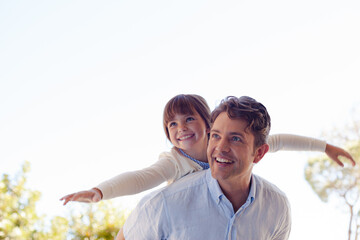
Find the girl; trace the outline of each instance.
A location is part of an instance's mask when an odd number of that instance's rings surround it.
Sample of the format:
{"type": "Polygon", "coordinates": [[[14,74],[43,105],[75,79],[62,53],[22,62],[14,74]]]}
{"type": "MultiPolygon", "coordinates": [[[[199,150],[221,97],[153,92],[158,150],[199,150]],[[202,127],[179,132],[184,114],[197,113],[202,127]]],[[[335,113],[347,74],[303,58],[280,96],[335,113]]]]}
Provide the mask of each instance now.
{"type": "MultiPolygon", "coordinates": [[[[161,153],[158,161],[149,167],[137,171],[124,173],[108,180],[89,190],[74,193],[64,196],[59,200],[64,200],[64,206],[70,201],[89,202],[97,202],[104,199],[110,199],[115,197],[139,193],[146,190],[156,187],[165,181],[171,183],[188,174],[205,169],[210,168],[206,156],[206,151],[208,140],[208,135],[210,128],[210,109],[205,99],[200,96],[191,94],[181,94],[172,98],[165,106],[163,117],[163,125],[165,133],[167,137],[173,145],[173,147],[170,152],[161,153]]],[[[355,162],[349,153],[342,149],[319,140],[311,138],[285,134],[269,136],[268,143],[270,147],[269,152],[275,152],[281,150],[316,151],[323,151],[332,159],[342,166],[344,165],[337,157],[342,156],[348,158],[355,166],[355,162]]]]}

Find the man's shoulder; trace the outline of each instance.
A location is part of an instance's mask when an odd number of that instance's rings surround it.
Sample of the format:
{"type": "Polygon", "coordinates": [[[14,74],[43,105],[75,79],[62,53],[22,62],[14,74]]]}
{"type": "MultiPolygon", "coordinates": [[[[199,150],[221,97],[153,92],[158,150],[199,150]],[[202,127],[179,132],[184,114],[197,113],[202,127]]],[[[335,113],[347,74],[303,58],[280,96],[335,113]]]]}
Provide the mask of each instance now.
{"type": "Polygon", "coordinates": [[[175,182],[163,188],[154,191],[147,195],[141,200],[139,204],[143,206],[146,205],[153,204],[157,202],[160,202],[165,199],[170,198],[175,195],[187,192],[197,191],[197,188],[202,187],[205,183],[206,185],[206,171],[199,171],[187,175],[181,178],[175,182]]]}
{"type": "Polygon", "coordinates": [[[284,201],[288,202],[288,200],[286,194],[274,184],[263,178],[257,175],[253,174],[254,179],[255,178],[257,194],[261,195],[264,197],[270,197],[274,198],[281,199],[284,201]]]}
{"type": "Polygon", "coordinates": [[[198,186],[206,183],[206,171],[196,171],[198,172],[191,173],[181,178],[175,182],[163,189],[162,194],[164,194],[164,196],[168,196],[177,193],[177,192],[188,191],[198,186]]]}

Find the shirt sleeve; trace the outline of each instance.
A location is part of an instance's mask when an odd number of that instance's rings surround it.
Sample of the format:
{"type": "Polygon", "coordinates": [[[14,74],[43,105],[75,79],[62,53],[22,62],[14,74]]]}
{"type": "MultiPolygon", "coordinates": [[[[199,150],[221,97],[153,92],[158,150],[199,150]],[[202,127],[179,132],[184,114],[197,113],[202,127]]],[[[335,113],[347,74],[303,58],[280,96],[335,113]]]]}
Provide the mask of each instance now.
{"type": "Polygon", "coordinates": [[[274,135],[270,135],[268,139],[269,148],[269,152],[276,152],[280,150],[297,151],[316,151],[325,152],[326,144],[326,142],[321,140],[309,137],[287,134],[276,134],[274,135]]]}
{"type": "Polygon", "coordinates": [[[103,182],[97,186],[101,191],[103,195],[103,199],[110,199],[116,197],[134,194],[136,194],[155,187],[166,181],[171,180],[176,174],[176,167],[174,163],[171,159],[167,158],[160,158],[156,163],[144,169],[130,172],[126,172],[118,175],[108,180],[103,182]]]}
{"type": "Polygon", "coordinates": [[[291,209],[288,200],[286,200],[283,205],[283,215],[278,225],[278,228],[274,235],[271,239],[274,240],[288,240],[290,235],[291,229],[292,220],[291,219],[291,209]]]}

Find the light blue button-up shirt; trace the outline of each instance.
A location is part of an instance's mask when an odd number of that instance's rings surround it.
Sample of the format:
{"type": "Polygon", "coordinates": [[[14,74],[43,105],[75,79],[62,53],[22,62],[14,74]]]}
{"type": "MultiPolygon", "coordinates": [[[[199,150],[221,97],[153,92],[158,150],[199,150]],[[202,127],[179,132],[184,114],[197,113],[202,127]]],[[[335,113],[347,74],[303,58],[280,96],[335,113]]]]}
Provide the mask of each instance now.
{"type": "Polygon", "coordinates": [[[235,212],[231,203],[222,192],[216,180],[212,178],[210,170],[196,172],[185,177],[176,182],[143,198],[128,218],[124,226],[124,235],[126,240],[143,240],[147,239],[172,240],[179,240],[192,239],[196,240],[209,239],[219,240],[220,239],[233,240],[237,239],[250,240],[288,239],[291,226],[290,206],[285,194],[274,185],[255,175],[252,176],[250,191],[246,203],[235,212]]]}

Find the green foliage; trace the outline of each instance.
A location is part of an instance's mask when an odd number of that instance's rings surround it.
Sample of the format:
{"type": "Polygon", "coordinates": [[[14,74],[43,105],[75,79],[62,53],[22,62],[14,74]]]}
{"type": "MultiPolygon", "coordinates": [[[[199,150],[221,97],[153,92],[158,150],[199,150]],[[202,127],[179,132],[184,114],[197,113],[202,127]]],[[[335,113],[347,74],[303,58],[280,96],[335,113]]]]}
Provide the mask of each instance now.
{"type": "Polygon", "coordinates": [[[360,226],[357,221],[360,217],[360,141],[352,141],[347,150],[353,157],[356,163],[356,166],[346,166],[343,168],[339,167],[336,163],[325,156],[309,159],[305,169],[305,177],[312,188],[322,201],[328,202],[331,197],[339,199],[343,201],[343,206],[346,206],[349,212],[348,239],[357,239],[360,233],[360,226]]]}
{"type": "Polygon", "coordinates": [[[41,195],[38,191],[31,190],[26,187],[27,174],[30,170],[30,162],[25,162],[20,173],[16,177],[12,178],[7,174],[3,174],[0,180],[0,240],[22,240],[26,239],[37,240],[62,240],[66,239],[83,240],[113,240],[114,238],[125,221],[126,215],[116,207],[109,200],[94,204],[81,204],[77,206],[80,211],[76,214],[72,213],[70,219],[58,216],[52,218],[46,227],[44,223],[45,216],[39,216],[36,212],[36,204],[39,200],[41,195]]]}
{"type": "Polygon", "coordinates": [[[70,229],[71,227],[70,233],[71,239],[78,240],[93,240],[97,239],[102,240],[110,240],[114,239],[118,232],[120,228],[124,223],[126,218],[126,214],[122,211],[115,207],[111,201],[102,201],[98,203],[86,204],[82,204],[83,208],[81,208],[79,213],[71,213],[70,229]]]}
{"type": "Polygon", "coordinates": [[[30,168],[29,162],[25,162],[19,175],[15,179],[11,180],[7,174],[3,175],[0,182],[0,239],[31,239],[38,234],[37,226],[42,224],[41,217],[36,214],[35,204],[40,198],[40,192],[30,190],[25,188],[26,179],[26,175],[30,168]]]}
{"type": "Polygon", "coordinates": [[[308,182],[314,191],[319,197],[322,201],[327,202],[330,196],[334,195],[338,197],[342,197],[352,202],[357,201],[360,191],[360,160],[360,142],[356,142],[346,149],[353,157],[357,163],[355,167],[348,167],[340,168],[336,163],[326,156],[322,156],[314,158],[309,159],[307,164],[305,168],[305,177],[308,182]]]}

